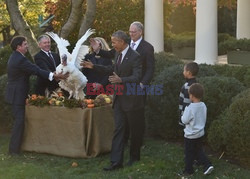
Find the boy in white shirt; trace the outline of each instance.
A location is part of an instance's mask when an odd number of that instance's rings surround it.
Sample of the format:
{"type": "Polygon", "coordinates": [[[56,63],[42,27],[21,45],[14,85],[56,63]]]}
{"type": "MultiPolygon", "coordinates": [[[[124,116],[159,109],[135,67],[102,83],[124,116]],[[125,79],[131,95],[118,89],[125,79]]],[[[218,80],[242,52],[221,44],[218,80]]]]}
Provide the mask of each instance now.
{"type": "Polygon", "coordinates": [[[204,152],[202,146],[202,138],[205,134],[204,130],[206,122],[207,113],[207,109],[205,104],[201,101],[202,96],[203,98],[204,89],[202,85],[198,83],[193,83],[190,87],[188,91],[189,93],[189,97],[192,103],[188,106],[185,109],[183,114],[181,118],[182,121],[185,126],[184,132],[185,154],[185,169],[182,174],[183,175],[190,175],[194,173],[193,164],[194,160],[197,159],[204,167],[204,175],[208,175],[212,172],[214,168],[204,152]]]}

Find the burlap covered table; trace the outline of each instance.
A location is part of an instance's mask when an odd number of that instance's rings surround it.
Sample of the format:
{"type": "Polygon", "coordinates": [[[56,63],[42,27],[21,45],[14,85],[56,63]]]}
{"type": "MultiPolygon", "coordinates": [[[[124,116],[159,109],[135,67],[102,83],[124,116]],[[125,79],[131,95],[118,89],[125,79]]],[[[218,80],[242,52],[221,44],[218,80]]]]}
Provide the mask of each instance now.
{"type": "Polygon", "coordinates": [[[113,119],[113,113],[111,105],[99,107],[83,109],[77,108],[71,109],[63,107],[44,107],[26,106],[25,127],[22,149],[24,151],[28,151],[52,154],[69,157],[86,158],[94,157],[101,153],[105,153],[111,151],[111,144],[114,126],[113,119]]]}

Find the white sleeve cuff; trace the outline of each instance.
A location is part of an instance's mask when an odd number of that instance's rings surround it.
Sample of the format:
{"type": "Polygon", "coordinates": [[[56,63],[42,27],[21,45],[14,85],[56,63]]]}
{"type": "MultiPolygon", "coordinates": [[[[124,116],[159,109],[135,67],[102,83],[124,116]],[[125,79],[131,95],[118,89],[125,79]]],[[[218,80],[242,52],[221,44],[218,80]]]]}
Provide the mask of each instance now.
{"type": "Polygon", "coordinates": [[[55,75],[51,72],[50,71],[49,78],[48,78],[51,82],[53,79],[53,75],[55,75]]]}

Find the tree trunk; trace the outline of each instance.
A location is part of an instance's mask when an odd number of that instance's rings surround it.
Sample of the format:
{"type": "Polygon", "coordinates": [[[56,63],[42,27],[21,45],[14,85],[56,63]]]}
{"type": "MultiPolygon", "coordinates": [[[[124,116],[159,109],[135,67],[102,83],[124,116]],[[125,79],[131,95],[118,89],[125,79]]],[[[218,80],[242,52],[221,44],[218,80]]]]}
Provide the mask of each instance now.
{"type": "Polygon", "coordinates": [[[81,22],[81,26],[79,31],[78,38],[82,37],[82,35],[86,32],[88,28],[90,28],[93,23],[93,22],[95,18],[96,10],[96,0],[87,0],[87,7],[86,11],[85,16],[82,16],[81,22]]]}
{"type": "Polygon", "coordinates": [[[67,38],[69,35],[75,28],[77,24],[78,22],[79,24],[79,19],[81,16],[82,12],[82,8],[83,0],[71,0],[71,9],[69,17],[67,21],[63,26],[61,30],[60,35],[62,38],[67,39],[67,38]]]}
{"type": "Polygon", "coordinates": [[[37,42],[33,33],[30,27],[24,19],[19,9],[18,5],[17,0],[6,0],[7,9],[9,13],[11,21],[11,23],[14,29],[21,35],[27,37],[27,39],[29,46],[29,51],[32,57],[40,50],[37,44],[37,42]]]}

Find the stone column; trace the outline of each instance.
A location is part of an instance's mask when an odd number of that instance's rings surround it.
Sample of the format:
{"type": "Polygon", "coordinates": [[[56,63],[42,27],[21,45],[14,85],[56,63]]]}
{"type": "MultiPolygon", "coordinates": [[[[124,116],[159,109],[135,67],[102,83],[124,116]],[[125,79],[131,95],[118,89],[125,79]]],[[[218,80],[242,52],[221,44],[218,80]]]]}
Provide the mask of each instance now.
{"type": "Polygon", "coordinates": [[[217,31],[217,0],[197,0],[196,11],[196,33],[195,62],[199,63],[214,64],[217,62],[218,52],[217,31]]]}
{"type": "Polygon", "coordinates": [[[152,44],[154,47],[155,52],[165,51],[164,50],[164,31],[163,8],[163,0],[145,0],[145,16],[144,29],[145,27],[144,36],[145,40],[152,44]]]}
{"type": "Polygon", "coordinates": [[[238,0],[237,3],[237,22],[236,35],[237,39],[240,39],[245,38],[250,39],[250,0],[238,0]]]}

